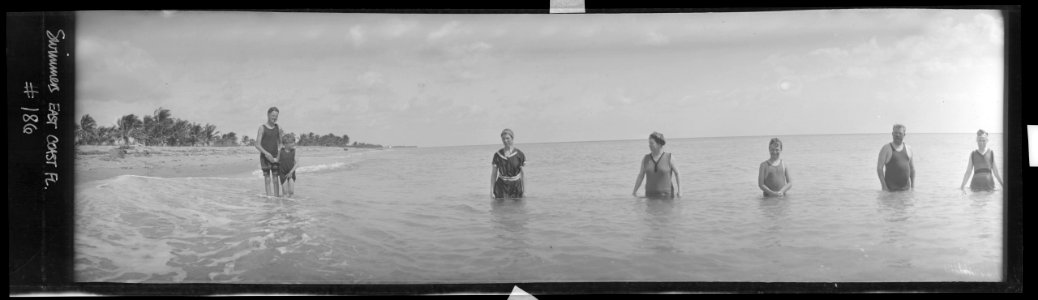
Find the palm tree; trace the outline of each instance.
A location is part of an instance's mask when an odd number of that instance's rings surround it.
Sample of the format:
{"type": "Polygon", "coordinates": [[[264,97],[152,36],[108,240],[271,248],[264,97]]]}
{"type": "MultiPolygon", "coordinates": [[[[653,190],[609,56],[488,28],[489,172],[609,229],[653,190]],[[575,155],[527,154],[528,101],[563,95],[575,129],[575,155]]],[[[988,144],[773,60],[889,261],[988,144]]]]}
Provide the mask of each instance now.
{"type": "Polygon", "coordinates": [[[217,126],[208,123],[204,126],[203,131],[203,138],[206,145],[206,146],[210,146],[213,141],[213,140],[219,133],[219,132],[215,130],[217,126]]]}
{"type": "Polygon", "coordinates": [[[236,133],[232,132],[231,132],[224,134],[222,137],[222,144],[226,145],[233,146],[237,144],[237,138],[236,133]]]}
{"type": "Polygon", "coordinates": [[[172,131],[173,123],[170,110],[160,107],[153,112],[153,125],[149,134],[158,144],[168,143],[173,133],[172,131]]]}
{"type": "Polygon", "coordinates": [[[189,133],[189,126],[187,121],[178,119],[171,119],[170,121],[171,125],[168,130],[167,141],[168,145],[173,146],[181,146],[186,139],[189,133]]]}
{"type": "Polygon", "coordinates": [[[137,139],[136,135],[143,125],[143,123],[137,116],[133,114],[129,114],[124,116],[117,121],[118,128],[124,142],[124,144],[129,144],[129,138],[133,137],[137,139]]]}
{"type": "Polygon", "coordinates": [[[96,140],[99,145],[112,145],[116,141],[120,139],[121,135],[119,131],[115,126],[107,127],[97,127],[97,138],[96,140]]]}
{"type": "Polygon", "coordinates": [[[97,123],[88,113],[81,118],[80,122],[82,142],[85,144],[92,144],[96,141],[97,131],[97,123]]]}
{"type": "Polygon", "coordinates": [[[147,115],[143,117],[143,129],[142,131],[143,139],[142,139],[145,145],[155,145],[155,137],[154,135],[156,124],[152,115],[147,115]]]}
{"type": "Polygon", "coordinates": [[[189,141],[192,146],[198,146],[202,141],[204,139],[203,128],[200,124],[192,123],[190,129],[190,134],[189,141]]]}

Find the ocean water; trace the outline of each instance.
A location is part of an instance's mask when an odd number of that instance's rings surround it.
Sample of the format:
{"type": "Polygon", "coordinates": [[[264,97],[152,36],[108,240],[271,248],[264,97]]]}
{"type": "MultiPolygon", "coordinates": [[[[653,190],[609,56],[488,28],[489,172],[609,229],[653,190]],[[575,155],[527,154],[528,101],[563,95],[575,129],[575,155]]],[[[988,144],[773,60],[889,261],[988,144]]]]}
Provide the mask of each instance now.
{"type": "MultiPolygon", "coordinates": [[[[649,151],[646,140],[533,144],[516,143],[528,156],[526,199],[490,199],[490,160],[498,145],[383,150],[339,156],[301,157],[296,197],[287,200],[264,197],[259,171],[204,178],[165,178],[128,176],[76,184],[75,278],[79,282],[214,283],[422,283],[680,281],[807,282],[818,281],[1000,281],[1003,261],[1003,191],[972,193],[959,191],[969,152],[977,147],[972,134],[909,134],[905,141],[915,149],[918,183],[912,192],[882,193],[874,168],[880,147],[891,140],[889,135],[780,136],[794,185],[786,198],[763,198],[756,184],[758,163],[768,158],[768,137],[672,139],[663,150],[674,154],[684,195],[676,199],[649,199],[630,195],[642,156],[649,151]]],[[[990,143],[1002,172],[1002,135],[991,135],[990,143]]]]}

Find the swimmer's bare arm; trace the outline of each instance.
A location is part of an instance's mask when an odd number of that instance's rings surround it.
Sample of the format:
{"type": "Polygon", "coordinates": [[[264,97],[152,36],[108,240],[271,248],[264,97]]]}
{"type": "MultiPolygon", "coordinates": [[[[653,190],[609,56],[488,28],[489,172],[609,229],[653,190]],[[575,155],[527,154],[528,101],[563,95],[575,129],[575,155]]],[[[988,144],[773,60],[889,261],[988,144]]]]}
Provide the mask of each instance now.
{"type": "Polygon", "coordinates": [[[675,196],[680,197],[681,193],[680,174],[678,170],[674,161],[673,155],[671,155],[670,162],[670,166],[674,177],[675,189],[675,196]]]}
{"type": "Polygon", "coordinates": [[[914,161],[914,157],[913,152],[912,152],[910,147],[906,144],[905,146],[909,156],[909,160],[910,176],[909,185],[911,189],[914,189],[915,177],[914,161]]]}
{"type": "Polygon", "coordinates": [[[970,158],[968,161],[967,167],[961,184],[959,189],[965,189],[965,187],[973,171],[974,167],[972,159],[972,153],[971,151],[970,158]]]}
{"type": "Polygon", "coordinates": [[[300,164],[300,160],[298,156],[296,158],[295,156],[295,161],[293,166],[291,170],[287,173],[290,175],[294,173],[299,166],[300,164]]]}
{"type": "Polygon", "coordinates": [[[498,169],[496,165],[492,165],[492,171],[490,179],[490,185],[491,197],[494,197],[494,185],[497,179],[498,175],[498,169]]]}
{"type": "Polygon", "coordinates": [[[1001,187],[1004,189],[1004,184],[1002,179],[999,174],[996,163],[994,161],[994,155],[992,155],[992,162],[990,163],[993,176],[997,179],[1001,187]]]}
{"type": "Polygon", "coordinates": [[[520,170],[519,175],[524,193],[527,191],[529,191],[529,187],[528,183],[525,179],[525,172],[526,174],[525,168],[524,168],[520,170]]]}
{"type": "Polygon", "coordinates": [[[284,134],[283,133],[283,129],[279,126],[278,125],[277,144],[278,154],[279,155],[275,156],[275,160],[279,160],[280,154],[281,153],[280,149],[283,149],[282,138],[284,134]]]}
{"type": "Polygon", "coordinates": [[[771,196],[779,196],[779,194],[769,188],[764,182],[767,175],[767,167],[768,161],[765,161],[760,164],[758,179],[758,186],[766,195],[771,196]]]}
{"type": "Polygon", "coordinates": [[[637,196],[637,192],[641,185],[646,173],[645,168],[645,159],[643,159],[642,163],[641,163],[639,172],[634,189],[632,192],[632,196],[637,196]]]}
{"type": "Polygon", "coordinates": [[[888,146],[884,145],[881,149],[878,159],[877,166],[877,174],[883,190],[885,191],[889,189],[888,188],[885,183],[885,164],[890,160],[891,154],[888,146]]]}
{"type": "Polygon", "coordinates": [[[791,188],[793,184],[790,176],[788,164],[787,163],[786,165],[784,161],[782,162],[786,181],[786,183],[781,189],[778,193],[783,196],[784,196],[787,191],[791,188]]]}

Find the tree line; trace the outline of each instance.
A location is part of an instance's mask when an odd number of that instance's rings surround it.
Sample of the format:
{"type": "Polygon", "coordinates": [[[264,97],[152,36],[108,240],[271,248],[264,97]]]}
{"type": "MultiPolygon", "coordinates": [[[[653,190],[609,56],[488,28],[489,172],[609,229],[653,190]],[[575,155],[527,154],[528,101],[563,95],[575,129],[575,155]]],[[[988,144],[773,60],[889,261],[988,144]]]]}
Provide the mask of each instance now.
{"type": "MultiPolygon", "coordinates": [[[[254,145],[256,140],[244,134],[240,139],[235,132],[220,133],[214,125],[196,123],[173,117],[169,109],[159,107],[152,114],[141,117],[134,114],[125,115],[116,120],[116,124],[111,126],[99,126],[96,121],[88,114],[83,116],[75,127],[75,145],[92,145],[141,144],[147,146],[227,146],[254,145]]],[[[297,135],[297,146],[349,146],[350,139],[348,135],[344,134],[340,136],[330,133],[323,135],[311,133],[297,135]]],[[[362,147],[383,147],[378,145],[353,142],[353,146],[362,147]]]]}

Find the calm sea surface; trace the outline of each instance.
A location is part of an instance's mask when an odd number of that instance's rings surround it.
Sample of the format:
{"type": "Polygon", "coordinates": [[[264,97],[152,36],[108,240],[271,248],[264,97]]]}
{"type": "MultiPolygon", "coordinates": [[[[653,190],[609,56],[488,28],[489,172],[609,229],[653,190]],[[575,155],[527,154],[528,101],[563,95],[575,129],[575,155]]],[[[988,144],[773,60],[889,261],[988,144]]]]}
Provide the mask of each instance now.
{"type": "MultiPolygon", "coordinates": [[[[538,144],[516,144],[528,157],[525,200],[490,199],[491,156],[500,145],[385,150],[341,156],[303,157],[294,200],[264,198],[260,172],[205,178],[166,178],[127,176],[76,184],[76,281],[230,283],[467,283],[494,282],[621,281],[1000,281],[1003,260],[1003,191],[976,193],[959,191],[969,152],[976,148],[974,134],[909,134],[905,140],[916,151],[917,189],[899,193],[882,192],[874,169],[880,148],[891,140],[889,134],[870,135],[780,136],[794,185],[786,198],[762,198],[756,183],[759,163],[768,158],[768,137],[670,139],[664,151],[672,153],[679,169],[683,195],[677,199],[650,199],[630,196],[642,156],[649,151],[645,140],[538,144]]],[[[1002,135],[992,135],[990,143],[1003,173],[1002,135]]]]}

